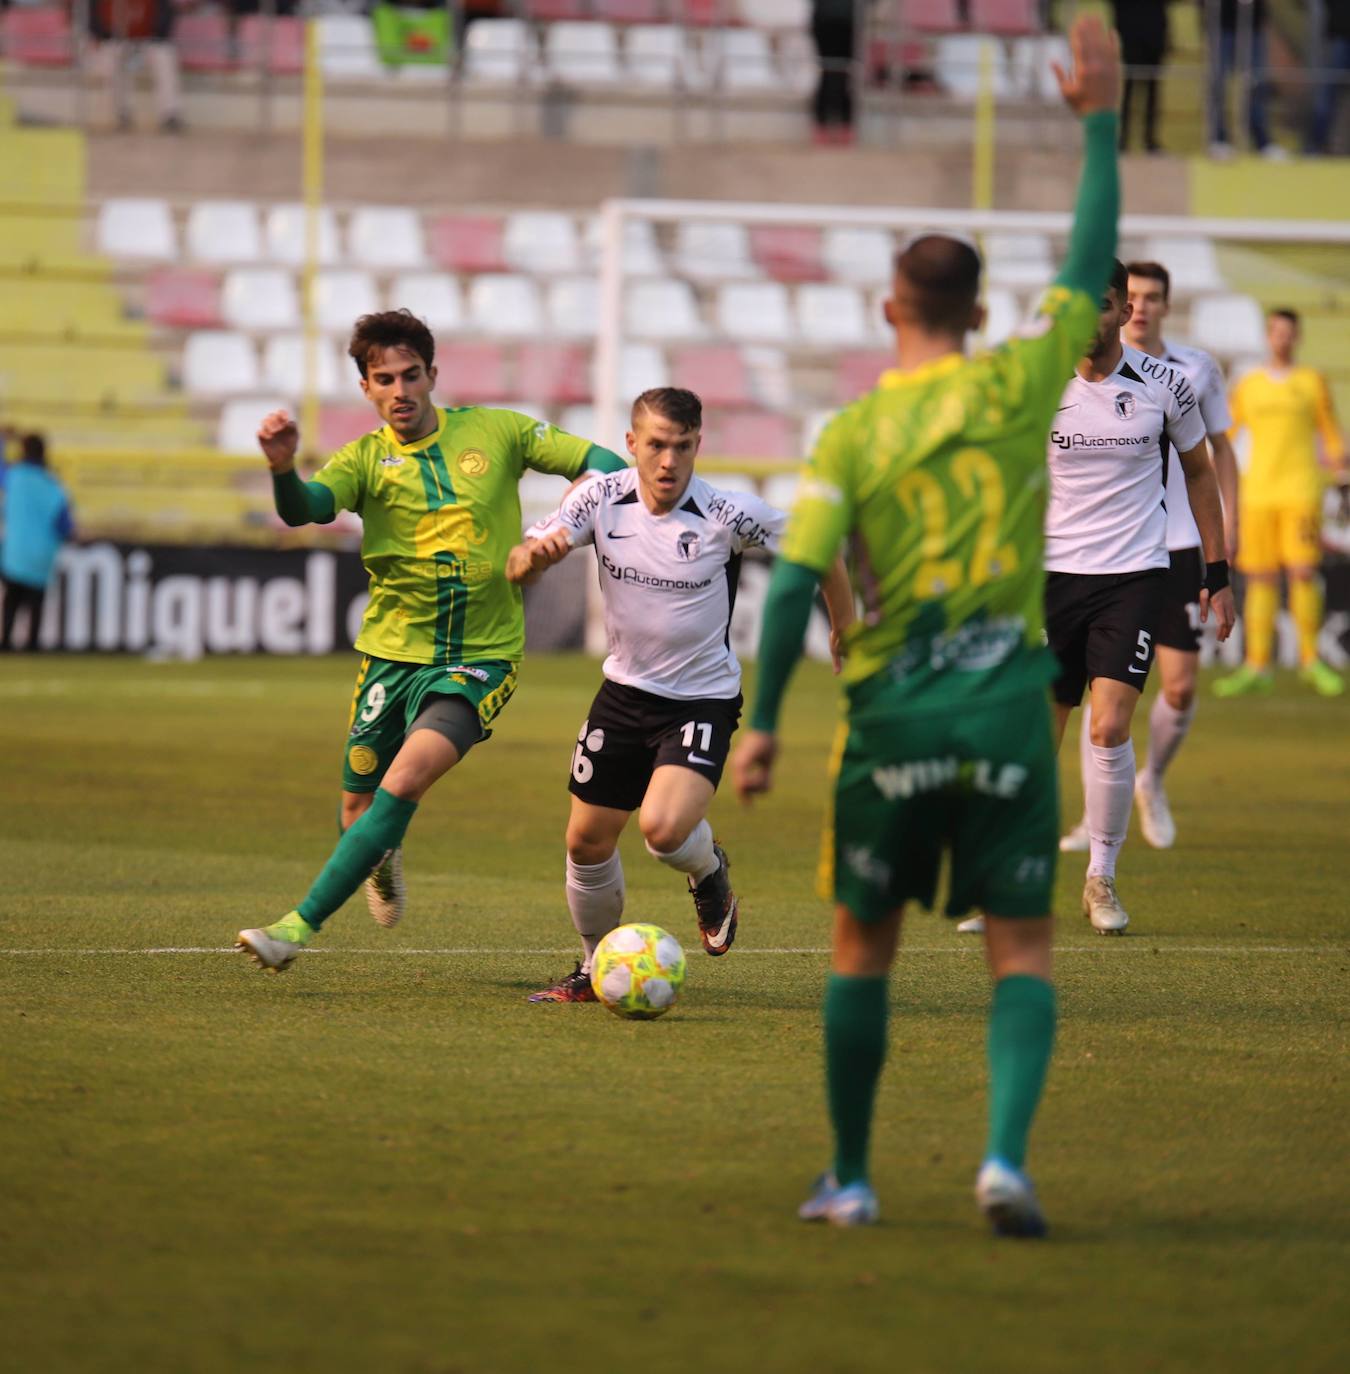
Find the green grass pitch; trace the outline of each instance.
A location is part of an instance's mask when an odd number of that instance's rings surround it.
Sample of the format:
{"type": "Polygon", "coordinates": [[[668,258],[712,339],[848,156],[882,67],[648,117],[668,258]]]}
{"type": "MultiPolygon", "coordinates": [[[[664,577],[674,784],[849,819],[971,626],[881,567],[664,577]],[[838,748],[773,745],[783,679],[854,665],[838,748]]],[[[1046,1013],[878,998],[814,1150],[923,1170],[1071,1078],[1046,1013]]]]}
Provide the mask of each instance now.
{"type": "MultiPolygon", "coordinates": [[[[0,927],[0,1336],[10,1369],[26,1371],[405,1371],[409,1374],[510,1374],[554,1367],[640,1371],[1066,1371],[1339,1371],[1347,1368],[1346,1003],[1350,703],[1313,700],[1286,680],[1271,699],[1220,703],[1207,696],[1171,785],[1181,842],[1157,854],[1133,836],[1120,865],[1131,935],[1105,941],[1076,914],[1082,857],[1067,858],[1058,882],[1061,1033],[1030,1160],[1054,1230],[1045,1244],[991,1240],[969,1195],[983,1140],[985,978],[979,946],[933,915],[914,914],[892,989],[892,1038],[873,1151],[884,1224],[857,1233],[803,1226],[792,1213],[829,1153],[818,1045],[827,920],[812,881],[835,690],[823,670],[803,669],[790,699],[779,793],[748,813],[723,794],[713,814],[745,906],[739,944],[725,961],[702,956],[680,882],[625,836],[630,915],[668,926],[691,954],[683,1001],[664,1021],[623,1024],[596,1006],[528,1007],[523,996],[570,966],[571,931],[561,891],[566,765],[599,669],[579,659],[531,659],[495,737],[427,799],[406,843],[411,911],[397,932],[380,932],[357,898],[291,972],[266,978],[223,946],[296,902],[333,842],[341,744],[355,660],[218,660],[192,665],[56,658],[3,662],[0,709],[9,782],[2,805],[0,927]]],[[[1073,749],[1063,759],[1069,808],[1079,801],[1073,749]]]]}

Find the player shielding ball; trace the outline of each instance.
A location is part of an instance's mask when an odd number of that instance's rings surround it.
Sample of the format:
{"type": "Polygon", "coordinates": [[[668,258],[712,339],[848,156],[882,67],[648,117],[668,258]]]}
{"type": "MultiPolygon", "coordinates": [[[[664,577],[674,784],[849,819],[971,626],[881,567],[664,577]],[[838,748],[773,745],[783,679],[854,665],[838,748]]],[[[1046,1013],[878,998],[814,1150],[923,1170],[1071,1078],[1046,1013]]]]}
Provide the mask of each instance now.
{"type": "Polygon", "coordinates": [[[1046,440],[1067,376],[1095,333],[1099,300],[1111,269],[1119,204],[1116,142],[1120,68],[1114,40],[1097,19],[1081,19],[1072,28],[1073,75],[1058,74],[1067,101],[1083,118],[1087,152],[1067,260],[1031,327],[993,351],[964,357],[965,336],[981,325],[979,256],[967,243],[939,235],[922,236],[900,251],[886,315],[896,334],[898,366],[826,428],[803,477],[766,606],[753,724],[732,758],[736,787],[744,798],[769,789],[777,746],[774,731],[817,581],[847,539],[863,611],[846,641],[847,731],[839,753],[825,873],[836,901],[832,967],[825,998],[827,1089],[836,1147],[833,1163],[798,1214],[849,1226],[876,1220],[879,1206],[866,1174],[874,1092],[886,1051],[887,983],[907,902],[933,905],[943,851],[952,856],[948,915],[983,908],[994,991],[989,1032],[990,1132],[976,1187],[978,1203],[1001,1235],[1039,1236],[1045,1224],[1024,1164],[1027,1137],[1050,1059],[1055,1027],[1050,906],[1059,836],[1056,764],[1046,687],[1056,667],[1043,641],[1046,440]]]}
{"type": "Polygon", "coordinates": [[[589,468],[611,471],[626,467],[620,456],[517,413],[476,407],[435,407],[434,339],[425,325],[405,310],[364,316],[357,322],[348,350],[383,425],[335,453],[311,482],[294,472],[299,432],[289,415],[274,411],[260,425],[259,441],[273,474],[277,511],[289,526],[331,522],[340,509],[362,516],[362,560],[370,575],[370,599],[355,646],[364,656],[358,671],[343,771],[340,842],[300,905],[271,926],[240,931],[237,944],[263,968],[278,972],[286,968],[322,925],[364,882],[372,916],[386,928],[399,920],[406,904],[400,845],[421,797],[481,741],[514,691],[525,635],[520,591],[505,579],[505,560],[520,530],[519,481],[525,468],[574,479],[589,468]]]}
{"type": "MultiPolygon", "coordinates": [[[[570,492],[558,510],[530,528],[507,562],[507,576],[527,583],[579,546],[594,545],[598,561],[609,652],[603,666],[604,681],[577,733],[569,785],[572,798],[567,832],[566,898],[583,950],[575,970],[529,999],[538,1002],[595,1002],[589,975],[595,946],[622,918],[625,885],[617,842],[635,810],[649,854],[687,877],[704,950],[715,958],[729,952],[737,933],[738,901],[730,883],[728,858],[706,820],[741,712],[741,670],[728,638],[742,555],[755,548],[776,551],[787,516],[755,495],[721,491],[693,471],[703,429],[701,400],[687,389],[661,388],[642,393],[633,405],[628,445],[636,466],[584,481],[570,492]]],[[[852,600],[841,560],[826,578],[826,597],[835,636],[852,619],[852,600]]]]}

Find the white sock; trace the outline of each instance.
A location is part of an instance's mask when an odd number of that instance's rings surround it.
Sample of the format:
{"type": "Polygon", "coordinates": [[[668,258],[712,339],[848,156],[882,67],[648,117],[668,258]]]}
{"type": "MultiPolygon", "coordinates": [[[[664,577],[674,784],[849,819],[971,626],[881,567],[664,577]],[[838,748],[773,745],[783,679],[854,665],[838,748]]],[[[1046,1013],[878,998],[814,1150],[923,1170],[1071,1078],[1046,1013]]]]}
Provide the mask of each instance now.
{"type": "Polygon", "coordinates": [[[1089,828],[1090,854],[1087,876],[1114,877],[1118,852],[1126,836],[1132,807],[1135,777],[1135,760],[1132,742],[1128,740],[1117,746],[1091,746],[1092,762],[1086,794],[1086,808],[1089,828]]]}
{"type": "Polygon", "coordinates": [[[1155,781],[1159,781],[1186,737],[1195,712],[1195,700],[1184,710],[1178,710],[1169,704],[1161,691],[1155,699],[1150,714],[1146,769],[1155,781]]]}
{"type": "Polygon", "coordinates": [[[1083,703],[1081,710],[1082,717],[1079,742],[1080,764],[1080,772],[1084,802],[1083,807],[1082,824],[1086,825],[1086,801],[1093,763],[1091,736],[1091,704],[1089,699],[1083,703]]]}
{"type": "Polygon", "coordinates": [[[617,849],[608,859],[597,865],[578,865],[569,857],[566,862],[566,896],[573,923],[581,939],[584,952],[582,971],[589,972],[594,951],[601,939],[618,925],[624,909],[624,881],[620,857],[617,849]]]}
{"type": "Polygon", "coordinates": [[[714,852],[712,830],[705,818],[694,829],[686,839],[675,851],[664,853],[647,844],[648,852],[661,862],[690,876],[696,885],[716,871],[720,864],[714,852]]]}

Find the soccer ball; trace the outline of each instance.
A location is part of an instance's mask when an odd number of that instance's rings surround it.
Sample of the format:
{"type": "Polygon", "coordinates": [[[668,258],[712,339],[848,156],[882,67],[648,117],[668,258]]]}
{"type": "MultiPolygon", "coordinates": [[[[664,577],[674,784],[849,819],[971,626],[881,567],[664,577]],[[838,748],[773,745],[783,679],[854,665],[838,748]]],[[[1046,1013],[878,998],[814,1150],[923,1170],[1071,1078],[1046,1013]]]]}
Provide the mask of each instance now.
{"type": "Polygon", "coordinates": [[[685,957],[679,941],[653,924],[635,923],[621,926],[608,933],[596,948],[591,965],[591,984],[599,999],[613,1014],[630,1019],[655,1019],[674,1006],[685,976],[685,957]]]}

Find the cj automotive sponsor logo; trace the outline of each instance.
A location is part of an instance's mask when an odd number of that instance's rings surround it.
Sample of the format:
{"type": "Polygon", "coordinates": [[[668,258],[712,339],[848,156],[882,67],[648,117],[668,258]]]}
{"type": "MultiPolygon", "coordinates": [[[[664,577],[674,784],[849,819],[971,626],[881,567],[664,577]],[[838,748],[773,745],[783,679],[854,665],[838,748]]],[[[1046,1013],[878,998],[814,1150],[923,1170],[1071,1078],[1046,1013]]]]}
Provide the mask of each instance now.
{"type": "Polygon", "coordinates": [[[1110,436],[1089,436],[1078,432],[1070,433],[1052,429],[1051,441],[1058,447],[1064,450],[1076,449],[1111,448],[1145,448],[1155,443],[1155,436],[1130,436],[1126,435],[1110,436]]]}
{"type": "Polygon", "coordinates": [[[599,556],[599,561],[606,572],[612,579],[628,585],[661,591],[693,591],[703,589],[711,585],[712,577],[699,580],[671,578],[649,573],[616,564],[608,555],[602,552],[599,556]]]}

